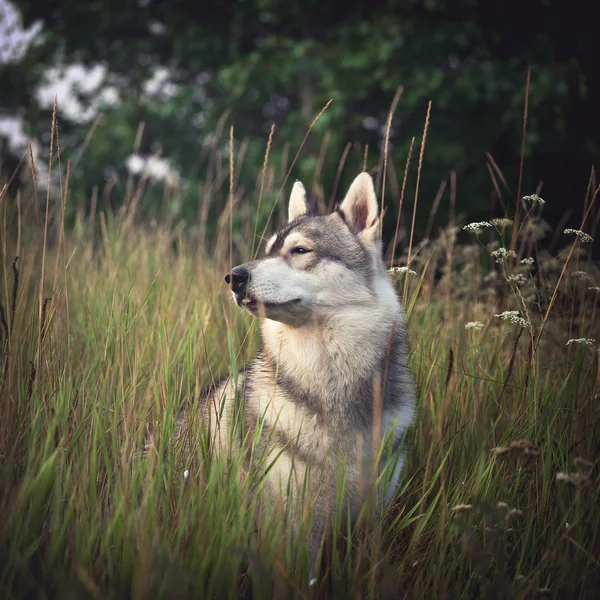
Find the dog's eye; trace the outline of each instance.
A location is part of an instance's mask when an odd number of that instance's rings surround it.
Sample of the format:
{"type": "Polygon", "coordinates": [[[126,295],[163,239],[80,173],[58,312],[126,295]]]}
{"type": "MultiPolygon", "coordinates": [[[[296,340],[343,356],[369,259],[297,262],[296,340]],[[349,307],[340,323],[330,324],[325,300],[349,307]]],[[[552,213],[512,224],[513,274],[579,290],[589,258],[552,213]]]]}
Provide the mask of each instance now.
{"type": "Polygon", "coordinates": [[[305,254],[310,252],[313,251],[305,247],[297,246],[299,247],[296,247],[292,248],[290,252],[293,254],[305,254]]]}

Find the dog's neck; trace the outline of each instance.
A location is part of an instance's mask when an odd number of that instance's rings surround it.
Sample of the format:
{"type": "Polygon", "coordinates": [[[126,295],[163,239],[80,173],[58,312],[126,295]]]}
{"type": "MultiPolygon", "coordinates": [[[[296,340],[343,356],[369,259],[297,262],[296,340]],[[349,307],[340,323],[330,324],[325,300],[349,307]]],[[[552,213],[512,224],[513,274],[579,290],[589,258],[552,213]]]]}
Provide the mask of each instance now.
{"type": "Polygon", "coordinates": [[[382,367],[389,352],[393,352],[397,336],[403,329],[402,318],[397,298],[391,288],[391,294],[387,293],[370,307],[358,306],[349,306],[338,309],[334,314],[313,324],[298,328],[266,319],[261,322],[263,347],[277,377],[278,383],[285,387],[288,395],[309,398],[315,403],[321,403],[326,410],[334,410],[339,404],[355,397],[357,403],[365,400],[361,397],[372,392],[371,382],[382,375],[382,367]]]}

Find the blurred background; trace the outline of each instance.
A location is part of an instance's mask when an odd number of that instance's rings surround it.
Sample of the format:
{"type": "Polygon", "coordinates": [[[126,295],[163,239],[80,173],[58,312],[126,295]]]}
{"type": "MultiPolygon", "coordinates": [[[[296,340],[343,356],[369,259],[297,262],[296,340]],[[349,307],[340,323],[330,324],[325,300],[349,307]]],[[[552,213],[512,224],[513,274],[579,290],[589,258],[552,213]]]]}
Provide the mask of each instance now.
{"type": "Polygon", "coordinates": [[[501,3],[480,0],[300,1],[251,0],[225,1],[90,0],[86,1],[0,0],[0,175],[13,198],[30,174],[28,142],[35,139],[32,147],[40,183],[47,172],[53,103],[57,96],[61,159],[60,171],[71,160],[70,186],[67,219],[77,207],[119,208],[129,181],[144,175],[149,180],[140,203],[142,211],[191,223],[200,219],[199,197],[222,195],[204,214],[208,229],[216,230],[220,206],[227,200],[230,126],[234,128],[236,188],[241,191],[234,227],[247,218],[265,222],[272,203],[265,202],[256,214],[255,192],[271,128],[275,126],[269,160],[281,183],[311,123],[330,99],[334,99],[309,136],[290,178],[303,180],[321,206],[338,197],[366,161],[371,170],[379,165],[390,107],[399,86],[405,87],[390,124],[386,235],[394,230],[399,193],[411,140],[416,136],[405,206],[411,215],[419,151],[428,103],[432,102],[417,214],[417,235],[448,223],[451,209],[468,221],[513,214],[517,199],[528,69],[530,73],[522,195],[537,191],[546,201],[544,214],[553,226],[579,226],[591,171],[600,159],[599,81],[593,13],[576,2],[544,0],[507,0],[501,3]],[[437,195],[435,225],[428,219],[437,195]]]}

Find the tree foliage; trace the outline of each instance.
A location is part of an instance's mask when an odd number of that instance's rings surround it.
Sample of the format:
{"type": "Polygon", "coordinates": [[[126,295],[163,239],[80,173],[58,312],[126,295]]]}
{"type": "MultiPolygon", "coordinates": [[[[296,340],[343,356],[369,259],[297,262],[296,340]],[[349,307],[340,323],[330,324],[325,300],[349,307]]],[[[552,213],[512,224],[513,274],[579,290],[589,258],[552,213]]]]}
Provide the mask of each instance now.
{"type": "MultiPolygon", "coordinates": [[[[32,135],[48,132],[49,114],[35,102],[34,87],[51,65],[76,63],[107,66],[106,86],[117,86],[121,103],[104,107],[104,120],[89,146],[87,159],[78,172],[83,191],[114,173],[124,175],[124,160],[132,150],[139,122],[145,122],[141,151],[170,157],[192,189],[205,176],[208,153],[202,150],[225,113],[238,141],[248,138],[247,153],[240,181],[249,185],[261,167],[269,129],[277,125],[272,159],[279,162],[287,144],[295,152],[315,116],[331,97],[334,101],[314,129],[293,176],[311,179],[325,132],[329,132],[323,180],[333,183],[341,153],[348,142],[354,143],[346,164],[349,178],[361,167],[364,144],[370,144],[369,166],[375,164],[390,103],[399,85],[405,88],[391,127],[391,157],[397,170],[402,170],[411,138],[420,136],[429,99],[433,104],[423,180],[423,212],[427,212],[439,183],[453,170],[459,175],[459,209],[485,215],[492,189],[484,154],[490,153],[505,174],[514,200],[521,147],[527,68],[531,68],[527,126],[525,191],[544,179],[549,209],[561,212],[566,203],[581,203],[591,165],[599,159],[595,104],[598,98],[598,80],[592,62],[592,19],[572,3],[542,1],[491,3],[480,0],[448,0],[365,2],[357,0],[338,2],[251,0],[232,2],[153,1],[121,2],[98,0],[87,2],[30,0],[18,3],[26,25],[41,19],[44,27],[40,45],[33,46],[21,64],[1,69],[4,108],[26,107],[32,135]],[[168,68],[174,88],[170,94],[143,94],[144,84],[158,66],[168,68]]],[[[84,139],[90,124],[71,123],[62,116],[61,127],[73,149],[84,139]]],[[[83,100],[92,101],[95,91],[83,100]]]]}

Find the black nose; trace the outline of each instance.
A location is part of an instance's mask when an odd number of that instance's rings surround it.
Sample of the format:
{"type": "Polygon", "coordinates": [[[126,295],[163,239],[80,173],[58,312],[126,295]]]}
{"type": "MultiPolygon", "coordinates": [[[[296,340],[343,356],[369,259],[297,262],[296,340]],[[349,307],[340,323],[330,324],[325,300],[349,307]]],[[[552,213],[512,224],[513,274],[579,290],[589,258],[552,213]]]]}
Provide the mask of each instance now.
{"type": "Polygon", "coordinates": [[[246,287],[249,279],[249,271],[244,265],[240,265],[233,268],[225,277],[226,282],[236,294],[245,295],[246,291],[246,287]]]}

